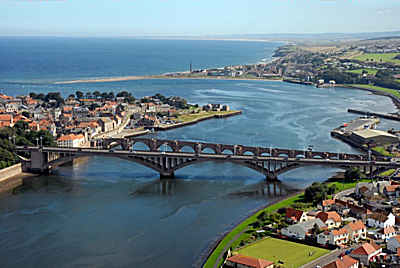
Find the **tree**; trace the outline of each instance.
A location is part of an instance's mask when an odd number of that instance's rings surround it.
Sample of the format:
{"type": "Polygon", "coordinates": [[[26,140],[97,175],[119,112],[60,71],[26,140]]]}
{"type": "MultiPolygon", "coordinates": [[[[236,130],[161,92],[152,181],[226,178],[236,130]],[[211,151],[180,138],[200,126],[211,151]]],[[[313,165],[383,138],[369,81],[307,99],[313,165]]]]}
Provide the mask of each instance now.
{"type": "Polygon", "coordinates": [[[361,175],[361,173],[359,169],[357,168],[351,168],[346,170],[344,176],[344,180],[347,182],[352,182],[359,179],[361,175]]]}
{"type": "Polygon", "coordinates": [[[101,94],[100,92],[96,90],[96,91],[93,92],[93,95],[96,97],[94,98],[98,98],[102,95],[101,94]]]}
{"type": "Polygon", "coordinates": [[[75,94],[77,98],[78,99],[82,99],[84,95],[83,92],[79,91],[76,91],[75,94]]]}
{"type": "Polygon", "coordinates": [[[116,97],[122,97],[126,98],[132,95],[126,91],[122,91],[118,93],[117,93],[116,97]]]}
{"type": "Polygon", "coordinates": [[[26,111],[23,111],[22,114],[24,117],[29,118],[30,118],[30,113],[26,111]]]}
{"type": "Polygon", "coordinates": [[[304,198],[306,202],[311,202],[314,204],[316,204],[327,198],[328,192],[328,188],[326,184],[323,184],[318,182],[314,182],[312,185],[306,188],[304,194],[304,198]]]}

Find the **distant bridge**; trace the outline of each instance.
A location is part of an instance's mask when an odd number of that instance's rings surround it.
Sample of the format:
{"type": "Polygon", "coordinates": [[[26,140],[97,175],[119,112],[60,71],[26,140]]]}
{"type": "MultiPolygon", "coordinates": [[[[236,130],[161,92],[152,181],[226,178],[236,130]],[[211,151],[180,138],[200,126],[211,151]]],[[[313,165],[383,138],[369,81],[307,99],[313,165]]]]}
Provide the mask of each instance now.
{"type": "Polygon", "coordinates": [[[160,178],[173,178],[175,171],[187,166],[209,161],[220,162],[230,162],[247,167],[263,174],[269,179],[276,179],[278,175],[288,171],[292,169],[308,165],[321,165],[341,168],[358,167],[370,172],[380,168],[399,168],[400,164],[384,158],[377,158],[373,155],[370,160],[367,155],[358,154],[336,153],[312,151],[306,151],[276,148],[255,147],[240,145],[232,145],[185,141],[136,138],[130,139],[121,139],[103,140],[95,142],[91,148],[42,147],[16,147],[16,151],[29,152],[31,156],[29,161],[23,161],[23,167],[24,171],[40,173],[48,172],[59,165],[69,162],[74,158],[82,156],[92,156],[97,155],[117,157],[132,161],[155,170],[160,174],[160,178]],[[132,150],[133,146],[140,143],[149,150],[132,150]],[[122,150],[109,148],[116,145],[120,145],[122,150]]]}

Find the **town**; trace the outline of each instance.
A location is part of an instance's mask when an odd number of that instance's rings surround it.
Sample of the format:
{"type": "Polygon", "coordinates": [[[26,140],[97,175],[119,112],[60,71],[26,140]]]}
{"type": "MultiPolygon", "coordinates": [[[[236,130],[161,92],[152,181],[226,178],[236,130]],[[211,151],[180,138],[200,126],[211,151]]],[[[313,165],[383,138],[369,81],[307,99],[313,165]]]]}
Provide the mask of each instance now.
{"type": "Polygon", "coordinates": [[[168,97],[158,94],[136,99],[129,92],[121,91],[115,95],[111,92],[107,93],[93,92],[83,93],[78,91],[64,99],[59,93],[37,94],[31,93],[27,96],[21,96],[13,97],[0,94],[0,135],[4,152],[0,156],[0,167],[4,168],[14,164],[19,161],[12,153],[12,145],[34,145],[39,146],[56,145],[62,147],[90,147],[92,140],[101,139],[109,137],[120,137],[144,135],[159,130],[165,130],[195,123],[201,120],[224,117],[239,114],[241,111],[231,111],[229,106],[225,104],[207,104],[203,106],[189,104],[185,99],[176,96],[168,97]]]}
{"type": "Polygon", "coordinates": [[[264,210],[258,213],[249,224],[241,238],[241,242],[226,253],[225,267],[344,267],[348,268],[365,267],[396,267],[400,262],[400,237],[399,233],[400,219],[400,205],[398,199],[400,195],[400,180],[399,171],[391,174],[385,173],[373,179],[367,178],[355,170],[346,172],[342,182],[334,181],[323,183],[315,183],[308,187],[303,194],[296,195],[290,202],[275,206],[274,210],[264,210]],[[263,250],[266,248],[276,248],[276,250],[263,250]],[[265,255],[269,258],[259,258],[265,255]]]}
{"type": "Polygon", "coordinates": [[[392,38],[339,42],[315,45],[311,43],[292,43],[279,47],[275,52],[271,61],[253,64],[230,66],[208,69],[193,69],[191,63],[189,72],[165,73],[163,77],[219,78],[242,79],[270,79],[321,87],[344,86],[350,86],[387,92],[398,94],[395,90],[400,89],[400,38],[392,38]]]}

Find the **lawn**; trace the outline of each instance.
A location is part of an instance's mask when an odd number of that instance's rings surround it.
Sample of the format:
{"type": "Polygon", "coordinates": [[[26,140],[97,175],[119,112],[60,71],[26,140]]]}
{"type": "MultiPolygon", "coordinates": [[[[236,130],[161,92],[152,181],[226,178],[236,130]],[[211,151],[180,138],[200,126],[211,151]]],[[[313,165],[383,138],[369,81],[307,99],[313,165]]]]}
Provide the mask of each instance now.
{"type": "Polygon", "coordinates": [[[362,74],[363,71],[365,71],[369,74],[376,75],[377,71],[376,69],[372,69],[364,68],[362,69],[350,70],[346,72],[360,74],[362,74]]]}
{"type": "Polygon", "coordinates": [[[389,93],[399,98],[400,98],[400,92],[396,90],[392,89],[385,88],[376,86],[361,84],[351,84],[350,87],[357,87],[361,88],[370,89],[378,91],[382,91],[388,93],[389,93]]]}
{"type": "Polygon", "coordinates": [[[187,122],[188,122],[208,117],[217,115],[221,115],[228,114],[236,112],[237,111],[219,111],[221,112],[215,111],[212,111],[208,112],[202,112],[198,113],[190,114],[179,115],[177,119],[178,121],[187,122]]]}
{"type": "Polygon", "coordinates": [[[384,156],[393,157],[393,154],[389,153],[384,147],[380,146],[375,146],[377,147],[373,147],[372,150],[377,152],[384,156]]]}
{"type": "Polygon", "coordinates": [[[360,180],[353,182],[338,182],[340,181],[330,182],[329,181],[328,186],[336,185],[336,193],[349,189],[350,189],[355,187],[357,183],[364,182],[369,182],[372,180],[368,179],[360,179],[360,180]]]}
{"type": "Polygon", "coordinates": [[[329,250],[320,248],[278,239],[272,238],[268,238],[252,244],[243,248],[238,251],[239,254],[256,258],[260,258],[275,262],[276,264],[280,261],[283,262],[283,267],[291,268],[292,267],[299,267],[316,259],[330,252],[329,250]]]}
{"type": "Polygon", "coordinates": [[[391,169],[387,170],[379,174],[379,176],[385,177],[390,176],[397,170],[394,169],[391,169]]]}
{"type": "Polygon", "coordinates": [[[362,61],[367,61],[371,62],[371,60],[374,62],[389,62],[397,64],[400,64],[400,60],[396,59],[394,59],[396,56],[400,54],[400,53],[381,53],[383,54],[377,53],[365,53],[360,55],[359,55],[352,58],[352,59],[362,61]]]}

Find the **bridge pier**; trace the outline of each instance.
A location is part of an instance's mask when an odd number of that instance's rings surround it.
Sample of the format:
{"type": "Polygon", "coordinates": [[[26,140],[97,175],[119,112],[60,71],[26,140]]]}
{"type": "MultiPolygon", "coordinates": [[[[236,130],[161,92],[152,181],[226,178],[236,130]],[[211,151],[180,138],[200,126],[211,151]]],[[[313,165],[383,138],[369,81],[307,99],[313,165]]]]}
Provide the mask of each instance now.
{"type": "Polygon", "coordinates": [[[277,181],[278,179],[276,174],[274,173],[268,173],[266,177],[266,180],[267,182],[272,181],[277,181]]]}
{"type": "Polygon", "coordinates": [[[160,172],[160,178],[161,180],[166,179],[173,179],[175,177],[174,172],[160,172]]]}

